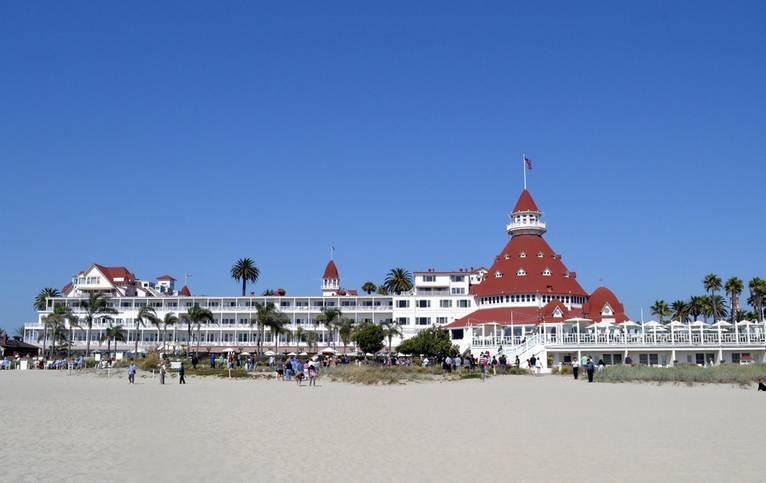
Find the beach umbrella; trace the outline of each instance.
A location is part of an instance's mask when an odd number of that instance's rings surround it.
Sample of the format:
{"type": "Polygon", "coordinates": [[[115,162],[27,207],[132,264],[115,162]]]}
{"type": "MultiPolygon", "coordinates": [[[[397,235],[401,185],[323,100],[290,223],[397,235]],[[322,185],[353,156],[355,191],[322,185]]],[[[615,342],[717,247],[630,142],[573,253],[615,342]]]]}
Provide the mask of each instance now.
{"type": "Polygon", "coordinates": [[[300,353],[299,352],[299,356],[306,356],[308,355],[305,351],[300,353]]]}
{"type": "Polygon", "coordinates": [[[245,356],[249,356],[250,354],[251,353],[244,351],[246,352],[242,352],[241,355],[245,356]]]}
{"type": "Polygon", "coordinates": [[[266,356],[272,356],[276,355],[274,351],[268,350],[269,351],[265,351],[264,354],[266,356]]]}
{"type": "Polygon", "coordinates": [[[670,327],[673,328],[685,328],[687,324],[677,320],[672,320],[671,322],[666,325],[670,327]]]}
{"type": "Polygon", "coordinates": [[[753,322],[748,320],[741,320],[736,323],[737,326],[747,326],[758,325],[753,322]]]}
{"type": "Polygon", "coordinates": [[[710,327],[727,328],[731,327],[734,325],[729,322],[724,320],[719,320],[715,323],[710,325],[712,326],[710,327]]]}
{"type": "Polygon", "coordinates": [[[329,346],[321,351],[321,353],[326,354],[333,354],[337,353],[337,351],[329,346]]]}
{"type": "Polygon", "coordinates": [[[297,354],[295,352],[291,352],[286,355],[293,357],[291,356],[296,356],[297,354]]]}
{"type": "Polygon", "coordinates": [[[645,328],[650,328],[663,327],[663,324],[655,320],[653,320],[646,322],[644,325],[645,328]]]}

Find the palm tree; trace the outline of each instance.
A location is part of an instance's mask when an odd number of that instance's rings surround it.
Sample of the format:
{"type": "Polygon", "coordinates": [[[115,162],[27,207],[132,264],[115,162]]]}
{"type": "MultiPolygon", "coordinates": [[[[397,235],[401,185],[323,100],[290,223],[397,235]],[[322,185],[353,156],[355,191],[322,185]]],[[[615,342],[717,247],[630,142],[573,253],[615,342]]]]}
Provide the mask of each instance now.
{"type": "Polygon", "coordinates": [[[263,340],[265,335],[265,327],[270,323],[271,319],[275,316],[276,308],[273,302],[268,302],[264,303],[255,303],[256,311],[256,317],[258,325],[258,335],[256,349],[256,351],[259,355],[262,351],[263,340]]]}
{"type": "Polygon", "coordinates": [[[660,323],[664,323],[664,317],[671,313],[670,308],[667,303],[663,300],[656,300],[650,309],[652,314],[656,316],[660,323]]]}
{"type": "Polygon", "coordinates": [[[58,289],[54,288],[43,288],[38,294],[35,298],[33,306],[35,310],[40,311],[46,310],[47,306],[47,298],[61,297],[61,294],[58,289]]]}
{"type": "Polygon", "coordinates": [[[713,322],[717,321],[716,320],[716,316],[720,313],[717,309],[716,304],[717,299],[714,298],[717,290],[720,290],[722,287],[722,283],[721,278],[711,272],[704,277],[703,282],[704,289],[707,291],[710,296],[708,300],[711,305],[711,310],[710,312],[713,316],[713,322]]]}
{"type": "Polygon", "coordinates": [[[377,288],[376,293],[379,295],[389,295],[389,293],[385,286],[382,284],[380,285],[378,285],[377,288]]]}
{"type": "MultiPolygon", "coordinates": [[[[191,335],[191,324],[195,325],[197,330],[196,350],[196,354],[198,357],[200,340],[201,324],[204,322],[214,323],[215,319],[212,313],[209,309],[200,307],[196,303],[193,307],[189,308],[188,312],[186,316],[189,324],[191,335]]],[[[189,340],[189,345],[191,342],[191,337],[189,340]]]]}
{"type": "Polygon", "coordinates": [[[399,295],[403,292],[411,290],[413,286],[413,282],[412,275],[405,268],[395,268],[390,270],[386,276],[384,284],[387,291],[399,295]]]}
{"type": "Polygon", "coordinates": [[[157,318],[156,312],[154,308],[147,305],[143,305],[139,310],[136,317],[136,328],[135,341],[134,358],[137,359],[138,357],[138,343],[140,336],[140,327],[146,325],[144,320],[154,322],[157,318]]]}
{"type": "Polygon", "coordinates": [[[163,327],[163,347],[166,351],[167,341],[167,330],[169,326],[173,326],[178,324],[179,320],[178,316],[171,312],[166,313],[161,322],[163,327]]]}
{"type": "Polygon", "coordinates": [[[728,311],[726,307],[726,302],[723,296],[719,295],[713,295],[711,296],[705,297],[706,301],[706,310],[705,315],[711,317],[713,322],[721,319],[725,319],[728,315],[728,311]]]}
{"type": "Polygon", "coordinates": [[[79,317],[71,312],[70,309],[70,313],[67,317],[69,324],[68,334],[67,355],[67,359],[69,359],[71,347],[73,343],[73,334],[74,328],[81,328],[80,321],[79,317]]]}
{"type": "Polygon", "coordinates": [[[100,342],[107,341],[108,343],[108,349],[107,360],[111,360],[111,343],[113,339],[115,346],[115,353],[117,349],[117,341],[126,341],[126,333],[121,325],[111,325],[106,328],[104,335],[101,337],[100,342]]]}
{"type": "Polygon", "coordinates": [[[754,308],[757,315],[757,319],[759,322],[763,322],[763,316],[764,310],[763,301],[766,296],[766,281],[758,277],[755,277],[750,280],[748,285],[750,296],[748,299],[748,303],[754,308]]]}
{"type": "Polygon", "coordinates": [[[329,337],[327,342],[328,348],[332,340],[334,346],[334,333],[336,326],[342,315],[342,311],[337,308],[325,308],[316,318],[317,323],[326,326],[329,337]]]}
{"type": "Polygon", "coordinates": [[[231,268],[231,277],[236,280],[242,282],[242,296],[246,296],[246,288],[247,282],[257,283],[260,273],[259,269],[251,258],[239,258],[231,268]]]}
{"type": "Polygon", "coordinates": [[[287,315],[281,312],[274,310],[270,317],[263,322],[265,326],[269,328],[272,335],[273,335],[275,343],[275,353],[278,353],[279,335],[290,332],[284,326],[290,323],[290,321],[287,315]]]}
{"type": "Polygon", "coordinates": [[[161,337],[161,333],[162,319],[161,319],[156,315],[149,318],[149,322],[156,328],[158,337],[157,340],[158,344],[157,347],[159,347],[159,340],[161,337]]]}
{"type": "Polygon", "coordinates": [[[117,311],[113,307],[108,307],[104,293],[92,293],[87,300],[84,300],[80,306],[86,310],[86,315],[84,316],[84,320],[87,326],[86,345],[86,357],[90,355],[90,339],[93,322],[95,318],[111,321],[112,319],[111,315],[117,314],[117,311]]]}
{"type": "Polygon", "coordinates": [[[317,349],[317,332],[313,330],[309,331],[306,331],[305,336],[307,347],[307,352],[311,352],[313,347],[313,349],[317,349]]]}
{"type": "Polygon", "coordinates": [[[696,320],[705,313],[705,308],[707,304],[705,296],[691,296],[689,303],[689,314],[696,320]]]}
{"type": "Polygon", "coordinates": [[[398,324],[392,321],[385,321],[380,324],[384,330],[384,334],[388,341],[388,351],[390,356],[392,346],[392,337],[397,336],[402,337],[402,332],[398,324]]]}
{"type": "Polygon", "coordinates": [[[735,276],[729,278],[726,282],[724,286],[724,292],[728,295],[730,299],[731,314],[731,323],[737,322],[733,319],[735,319],[736,312],[735,307],[738,299],[742,292],[744,288],[744,284],[742,280],[735,276]]]}
{"type": "Polygon", "coordinates": [[[277,293],[272,289],[267,289],[262,292],[262,296],[273,296],[277,293]]]}
{"type": "Polygon", "coordinates": [[[54,306],[53,312],[43,317],[43,326],[44,328],[42,336],[38,340],[42,340],[43,344],[43,355],[45,354],[49,331],[50,331],[52,341],[50,349],[49,358],[52,358],[54,351],[57,339],[61,334],[61,330],[66,331],[64,323],[67,318],[72,317],[72,313],[71,308],[60,304],[54,306]]]}
{"type": "Polygon", "coordinates": [[[672,312],[672,318],[679,321],[683,322],[687,321],[690,311],[690,304],[688,304],[682,300],[676,300],[671,303],[670,308],[672,312]]]}
{"type": "Polygon", "coordinates": [[[361,289],[367,293],[368,295],[377,290],[377,286],[371,281],[367,281],[362,285],[361,289]]]}
{"type": "Polygon", "coordinates": [[[338,327],[338,331],[339,337],[343,345],[344,349],[344,353],[346,353],[349,342],[353,341],[353,336],[355,325],[354,319],[345,318],[340,321],[338,327]]]}

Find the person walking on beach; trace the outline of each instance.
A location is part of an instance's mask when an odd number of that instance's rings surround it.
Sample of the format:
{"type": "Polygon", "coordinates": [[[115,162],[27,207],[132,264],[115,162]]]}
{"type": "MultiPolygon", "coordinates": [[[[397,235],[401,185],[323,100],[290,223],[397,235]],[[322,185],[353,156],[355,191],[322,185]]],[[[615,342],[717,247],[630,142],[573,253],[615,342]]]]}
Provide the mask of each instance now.
{"type": "Polygon", "coordinates": [[[516,369],[519,369],[520,367],[520,360],[518,354],[515,358],[515,360],[514,365],[516,369]]]}
{"type": "Polygon", "coordinates": [[[762,379],[759,379],[758,382],[758,391],[766,391],[766,385],[764,384],[762,379]]]}
{"type": "Polygon", "coordinates": [[[211,368],[215,368],[216,366],[216,362],[214,354],[211,353],[209,357],[210,367],[211,368]]]}
{"type": "Polygon", "coordinates": [[[533,354],[528,361],[528,368],[530,372],[534,372],[537,360],[535,356],[533,354]]]}
{"type": "Polygon", "coordinates": [[[535,371],[536,375],[540,375],[542,370],[542,365],[541,358],[536,358],[535,365],[535,371]]]}
{"type": "Polygon", "coordinates": [[[309,378],[309,386],[313,386],[316,387],[317,371],[317,367],[316,369],[317,362],[313,362],[309,364],[308,372],[309,378]]]}
{"type": "Polygon", "coordinates": [[[135,382],[135,376],[137,368],[134,362],[131,362],[131,363],[128,368],[128,374],[129,384],[134,384],[135,382]]]}
{"type": "Polygon", "coordinates": [[[485,379],[487,374],[487,366],[489,362],[489,354],[490,353],[486,352],[481,354],[479,358],[479,363],[481,375],[481,377],[482,383],[485,379]]]}
{"type": "Polygon", "coordinates": [[[165,362],[162,362],[159,369],[160,383],[162,385],[166,384],[165,383],[166,367],[165,362]]]}
{"type": "Polygon", "coordinates": [[[179,384],[186,384],[185,377],[185,368],[183,362],[182,362],[179,368],[179,384]]]}
{"type": "Polygon", "coordinates": [[[588,382],[591,383],[593,382],[593,378],[595,367],[593,362],[592,357],[588,357],[587,363],[586,366],[586,370],[588,378],[588,382]]]}
{"type": "Polygon", "coordinates": [[[194,354],[191,359],[191,363],[194,369],[196,370],[199,360],[196,354],[194,354]]]}
{"type": "Polygon", "coordinates": [[[574,379],[577,380],[579,375],[579,363],[576,358],[572,363],[572,368],[574,379]]]}

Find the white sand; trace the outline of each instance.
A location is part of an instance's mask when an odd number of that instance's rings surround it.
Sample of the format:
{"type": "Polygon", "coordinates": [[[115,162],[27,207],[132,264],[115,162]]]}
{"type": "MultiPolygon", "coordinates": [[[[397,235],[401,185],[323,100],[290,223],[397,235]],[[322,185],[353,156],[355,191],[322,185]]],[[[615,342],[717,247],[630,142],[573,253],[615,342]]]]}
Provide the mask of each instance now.
{"type": "Polygon", "coordinates": [[[187,385],[159,385],[157,381],[140,377],[134,387],[122,379],[37,371],[0,373],[0,413],[3,419],[2,473],[4,481],[274,481],[532,481],[764,481],[766,474],[765,394],[726,386],[660,386],[633,384],[588,384],[561,377],[498,376],[484,384],[475,380],[449,383],[378,387],[323,383],[317,388],[297,388],[294,383],[189,378],[187,385]]]}

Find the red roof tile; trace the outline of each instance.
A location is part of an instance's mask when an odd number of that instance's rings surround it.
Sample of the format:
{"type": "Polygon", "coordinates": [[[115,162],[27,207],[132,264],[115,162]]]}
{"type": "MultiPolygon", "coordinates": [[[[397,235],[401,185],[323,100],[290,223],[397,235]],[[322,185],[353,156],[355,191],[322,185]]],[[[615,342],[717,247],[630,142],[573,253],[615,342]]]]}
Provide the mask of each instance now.
{"type": "Polygon", "coordinates": [[[496,322],[502,325],[535,324],[540,323],[542,314],[539,308],[535,307],[503,307],[499,308],[480,309],[460,318],[445,326],[445,328],[463,328],[463,327],[480,325],[492,322],[496,322]]]}
{"type": "Polygon", "coordinates": [[[107,267],[97,264],[93,264],[108,278],[112,284],[123,284],[132,282],[135,280],[135,276],[125,267],[107,267]],[[119,282],[115,282],[115,278],[122,278],[123,280],[119,282]]]}
{"type": "Polygon", "coordinates": [[[529,211],[541,212],[537,206],[528,190],[524,189],[522,192],[512,212],[513,213],[529,211]]]}
{"type": "Polygon", "coordinates": [[[162,275],[158,277],[157,276],[157,280],[164,281],[176,281],[176,279],[169,275],[162,275]]]}
{"type": "Polygon", "coordinates": [[[337,268],[333,260],[330,260],[327,265],[324,272],[322,279],[339,279],[339,273],[337,268]]]}
{"type": "Polygon", "coordinates": [[[605,318],[609,319],[614,318],[616,323],[622,323],[630,318],[625,313],[623,305],[612,291],[606,287],[603,286],[596,289],[590,296],[587,302],[583,307],[584,316],[596,322],[600,322],[605,318]],[[602,311],[607,304],[610,306],[614,315],[612,316],[603,316],[602,311]]]}
{"type": "Polygon", "coordinates": [[[509,241],[493,263],[483,281],[471,288],[472,293],[478,296],[513,294],[540,293],[587,296],[587,293],[568,270],[558,255],[554,256],[554,252],[544,239],[537,235],[516,235],[509,241]],[[542,275],[546,268],[550,270],[550,276],[542,275]],[[520,269],[524,270],[525,275],[517,275],[520,269]],[[499,271],[503,275],[499,277],[496,275],[499,271]],[[542,252],[542,257],[537,256],[542,252]]]}
{"type": "Polygon", "coordinates": [[[73,286],[72,282],[70,282],[66,284],[61,291],[62,294],[64,295],[68,295],[71,291],[73,287],[73,286]]]}

